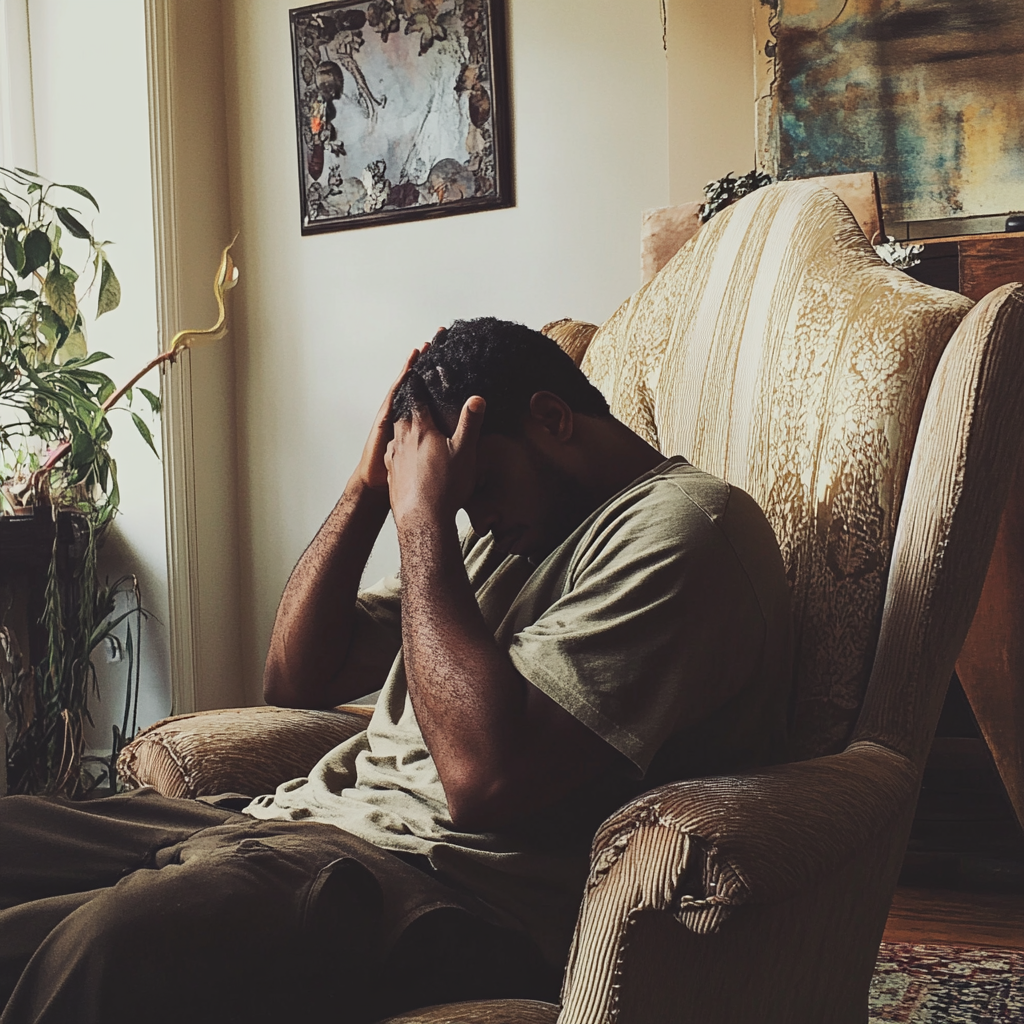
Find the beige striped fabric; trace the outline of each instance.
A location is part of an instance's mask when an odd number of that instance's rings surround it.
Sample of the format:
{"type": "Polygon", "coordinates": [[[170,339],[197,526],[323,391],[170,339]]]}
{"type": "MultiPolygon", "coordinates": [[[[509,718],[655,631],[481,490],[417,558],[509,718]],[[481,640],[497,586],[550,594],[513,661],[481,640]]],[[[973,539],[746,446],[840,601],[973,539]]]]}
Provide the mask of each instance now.
{"type": "Polygon", "coordinates": [[[642,796],[616,813],[602,826],[595,840],[587,897],[582,907],[564,982],[561,1024],[601,1024],[614,1018],[620,969],[632,938],[631,929],[639,914],[665,912],[697,936],[715,934],[738,905],[780,903],[830,876],[894,828],[913,805],[918,769],[904,757],[874,743],[856,743],[839,754],[732,777],[698,779],[669,785],[642,796]]]}
{"type": "Polygon", "coordinates": [[[927,388],[942,350],[972,303],[962,296],[924,286],[881,262],[846,207],[830,190],[804,183],[788,183],[760,190],[726,210],[703,228],[650,283],[625,302],[594,336],[581,366],[608,399],[616,415],[667,455],[676,454],[746,490],[762,505],[779,538],[792,587],[798,657],[796,668],[796,754],[802,758],[842,749],[850,735],[867,685],[902,489],[927,388]]]}
{"type": "Polygon", "coordinates": [[[1019,462],[1020,439],[1024,428],[1024,285],[1008,283],[985,296],[963,321],[943,355],[935,375],[906,486],[905,512],[897,530],[875,664],[856,737],[881,743],[923,764],[932,740],[946,690],[933,682],[948,680],[972,620],[1014,470],[1019,462]]]}
{"type": "Polygon", "coordinates": [[[163,719],[146,728],[122,750],[117,763],[119,775],[129,786],[151,785],[166,797],[191,798],[230,792],[254,796],[274,790],[279,784],[304,775],[326,752],[365,728],[373,707],[352,705],[324,711],[300,710],[266,706],[200,712],[163,719]]]}

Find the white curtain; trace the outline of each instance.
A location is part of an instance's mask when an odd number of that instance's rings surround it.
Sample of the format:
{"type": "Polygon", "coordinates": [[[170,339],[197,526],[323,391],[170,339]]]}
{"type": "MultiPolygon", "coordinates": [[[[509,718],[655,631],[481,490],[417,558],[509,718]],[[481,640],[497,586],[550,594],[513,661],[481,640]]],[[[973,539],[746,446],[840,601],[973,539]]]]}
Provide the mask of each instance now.
{"type": "MultiPolygon", "coordinates": [[[[0,0],[0,166],[18,166],[34,170],[36,166],[36,152],[28,14],[28,0],[0,0]]],[[[6,752],[6,717],[0,708],[0,795],[7,793],[6,752]]]]}
{"type": "Polygon", "coordinates": [[[36,170],[36,144],[33,103],[28,0],[0,0],[0,166],[16,166],[36,170]]]}

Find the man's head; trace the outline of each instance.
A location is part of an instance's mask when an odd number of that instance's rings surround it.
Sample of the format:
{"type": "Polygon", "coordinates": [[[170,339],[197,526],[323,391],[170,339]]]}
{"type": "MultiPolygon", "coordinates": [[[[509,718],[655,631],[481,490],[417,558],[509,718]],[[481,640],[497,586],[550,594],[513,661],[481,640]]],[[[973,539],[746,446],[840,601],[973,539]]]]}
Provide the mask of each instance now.
{"type": "Polygon", "coordinates": [[[487,404],[482,433],[520,437],[533,394],[547,391],[561,398],[574,413],[598,416],[610,415],[606,399],[551,338],[520,324],[488,317],[471,320],[456,320],[449,329],[438,331],[429,350],[420,356],[395,393],[392,406],[392,420],[409,419],[415,406],[426,404],[439,428],[451,437],[466,399],[476,395],[484,398],[487,404]]]}
{"type": "Polygon", "coordinates": [[[525,326],[492,318],[455,322],[450,329],[440,331],[427,351],[420,355],[394,395],[391,416],[396,421],[410,418],[416,406],[426,406],[438,428],[449,437],[454,433],[464,404],[472,395],[484,398],[486,405],[477,456],[477,486],[465,508],[477,533],[492,532],[500,549],[536,558],[545,555],[570,534],[598,503],[577,468],[581,464],[579,438],[581,420],[613,422],[605,399],[553,340],[525,326]]]}

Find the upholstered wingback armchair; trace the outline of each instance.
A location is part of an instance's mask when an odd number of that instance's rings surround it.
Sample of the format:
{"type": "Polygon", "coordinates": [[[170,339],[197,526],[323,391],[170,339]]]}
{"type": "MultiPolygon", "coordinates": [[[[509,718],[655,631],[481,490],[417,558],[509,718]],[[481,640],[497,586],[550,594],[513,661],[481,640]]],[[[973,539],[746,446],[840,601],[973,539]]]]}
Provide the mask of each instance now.
{"type": "MultiPolygon", "coordinates": [[[[1024,286],[1005,285],[974,306],[962,296],[924,286],[882,263],[841,201],[822,187],[792,182],[755,192],[711,221],[600,328],[563,322],[555,330],[611,404],[616,415],[666,454],[678,454],[748,491],[763,507],[779,538],[792,589],[796,644],[793,763],[741,775],[680,781],[642,795],[607,820],[594,840],[592,869],[566,971],[561,1007],[510,1000],[433,1008],[393,1018],[404,1022],[693,1024],[865,1024],[870,978],[912,819],[921,773],[951,672],[977,602],[1024,427],[1024,286]]],[[[304,713],[260,709],[169,721],[140,736],[122,758],[125,774],[183,796],[223,789],[260,792],[295,773],[293,764],[276,779],[232,776],[224,737],[266,726],[309,735],[309,763],[362,720],[349,713],[304,713]],[[217,770],[203,777],[204,747],[217,770]]]]}

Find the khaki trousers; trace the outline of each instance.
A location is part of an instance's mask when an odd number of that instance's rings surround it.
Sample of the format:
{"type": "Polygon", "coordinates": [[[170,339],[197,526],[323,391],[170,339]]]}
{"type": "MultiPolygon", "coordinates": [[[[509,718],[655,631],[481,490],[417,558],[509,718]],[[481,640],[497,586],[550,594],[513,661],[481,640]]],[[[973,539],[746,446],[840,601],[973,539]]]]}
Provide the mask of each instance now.
{"type": "Polygon", "coordinates": [[[0,1024],[117,1024],[135,1022],[361,1022],[432,1003],[489,997],[550,998],[558,982],[529,938],[489,920],[487,909],[420,868],[329,825],[303,822],[265,822],[200,802],[168,799],[148,788],[115,797],[79,803],[18,796],[0,799],[0,1007],[0,1024]]]}

